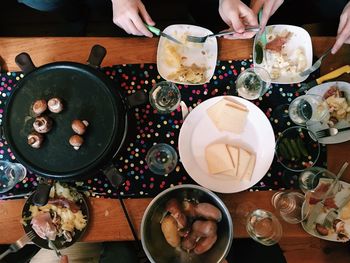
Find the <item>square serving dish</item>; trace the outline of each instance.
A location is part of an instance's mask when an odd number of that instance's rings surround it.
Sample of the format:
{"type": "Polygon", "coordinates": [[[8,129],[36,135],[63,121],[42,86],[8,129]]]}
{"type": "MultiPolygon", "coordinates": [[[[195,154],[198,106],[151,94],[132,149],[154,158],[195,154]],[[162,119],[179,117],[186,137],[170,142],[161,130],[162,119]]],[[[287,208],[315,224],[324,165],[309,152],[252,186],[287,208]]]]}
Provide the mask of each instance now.
{"type": "MultiPolygon", "coordinates": [[[[300,27],[288,25],[271,25],[266,27],[267,43],[274,36],[279,35],[283,32],[287,31],[291,33],[289,40],[285,44],[282,50],[282,54],[283,52],[289,60],[296,61],[302,57],[296,55],[296,50],[302,50],[304,53],[306,61],[305,62],[304,69],[299,71],[296,70],[289,66],[290,71],[286,70],[288,66],[287,66],[282,70],[278,70],[281,75],[275,78],[271,78],[271,83],[282,84],[289,84],[302,82],[309,76],[301,77],[299,73],[312,66],[312,62],[313,54],[311,38],[308,32],[304,29],[300,27]]],[[[259,67],[264,67],[273,77],[273,72],[271,65],[285,65],[284,61],[283,61],[277,56],[272,56],[270,51],[267,53],[264,49],[264,56],[263,61],[260,65],[256,63],[256,57],[255,46],[259,39],[257,34],[254,40],[253,56],[253,60],[254,66],[259,67]]]]}
{"type": "Polygon", "coordinates": [[[159,73],[163,79],[179,84],[192,85],[199,85],[204,84],[210,81],[214,73],[217,60],[218,50],[217,39],[214,37],[208,38],[205,43],[194,43],[186,41],[186,35],[203,36],[213,33],[211,31],[205,28],[191,25],[180,24],[178,25],[172,25],[167,27],[163,32],[172,36],[184,43],[183,45],[176,44],[163,37],[160,37],[157,53],[157,68],[159,73]],[[194,64],[202,68],[203,76],[199,81],[190,81],[194,78],[185,78],[174,76],[178,71],[182,65],[189,67],[194,64]]]}

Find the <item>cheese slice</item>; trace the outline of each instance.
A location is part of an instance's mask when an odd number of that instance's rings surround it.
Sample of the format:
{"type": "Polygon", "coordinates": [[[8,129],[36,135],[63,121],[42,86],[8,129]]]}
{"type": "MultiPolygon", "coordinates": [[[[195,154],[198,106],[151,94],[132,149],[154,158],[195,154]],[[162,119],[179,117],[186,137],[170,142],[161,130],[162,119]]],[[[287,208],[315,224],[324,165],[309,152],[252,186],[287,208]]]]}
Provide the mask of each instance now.
{"type": "Polygon", "coordinates": [[[230,176],[237,177],[238,165],[239,153],[239,149],[233,146],[229,145],[227,145],[227,148],[229,153],[234,167],[233,172],[230,176]]]}
{"type": "Polygon", "coordinates": [[[228,97],[224,97],[224,100],[230,105],[228,106],[236,107],[236,108],[244,111],[248,111],[247,107],[243,104],[233,99],[228,97]]]}
{"type": "Polygon", "coordinates": [[[239,163],[238,167],[237,176],[240,181],[243,177],[247,169],[248,165],[250,161],[251,155],[249,152],[242,148],[239,148],[239,158],[238,163],[239,163]]]}
{"type": "Polygon", "coordinates": [[[220,115],[222,111],[225,106],[225,101],[223,100],[221,100],[219,101],[209,108],[207,109],[207,113],[216,126],[218,125],[218,120],[220,115]]]}
{"type": "Polygon", "coordinates": [[[256,155],[255,154],[251,154],[251,156],[247,167],[245,172],[244,173],[242,180],[247,181],[251,181],[251,179],[255,166],[256,159],[256,155]]]}
{"type": "Polygon", "coordinates": [[[205,154],[209,172],[213,174],[221,173],[229,171],[230,171],[231,174],[234,168],[230,155],[225,144],[213,144],[206,147],[205,154]]]}

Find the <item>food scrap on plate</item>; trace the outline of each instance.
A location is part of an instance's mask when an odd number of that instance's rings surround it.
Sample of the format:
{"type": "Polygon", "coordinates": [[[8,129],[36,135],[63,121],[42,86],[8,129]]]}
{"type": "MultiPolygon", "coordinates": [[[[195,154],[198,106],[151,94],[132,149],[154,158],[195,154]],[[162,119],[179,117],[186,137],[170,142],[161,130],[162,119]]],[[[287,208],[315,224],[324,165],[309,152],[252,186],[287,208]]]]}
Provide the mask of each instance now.
{"type": "Polygon", "coordinates": [[[336,85],[334,85],[329,88],[323,96],[326,101],[327,104],[329,109],[330,117],[328,121],[328,126],[333,127],[339,122],[343,120],[350,121],[350,104],[347,100],[347,94],[345,94],[345,92],[340,90],[336,85]]]}

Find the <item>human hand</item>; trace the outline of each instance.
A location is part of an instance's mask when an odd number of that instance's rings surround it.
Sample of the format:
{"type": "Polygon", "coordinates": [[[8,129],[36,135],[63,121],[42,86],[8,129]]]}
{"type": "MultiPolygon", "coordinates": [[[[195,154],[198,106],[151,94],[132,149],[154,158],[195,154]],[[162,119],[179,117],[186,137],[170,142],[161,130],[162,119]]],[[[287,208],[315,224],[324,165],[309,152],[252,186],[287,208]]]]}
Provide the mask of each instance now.
{"type": "Polygon", "coordinates": [[[350,1],[344,8],[342,14],[341,13],[337,34],[336,41],[333,47],[332,48],[331,53],[334,54],[339,50],[344,43],[350,44],[350,1]]]}
{"type": "Polygon", "coordinates": [[[150,16],[145,8],[144,4],[139,0],[112,0],[113,10],[113,21],[116,25],[125,30],[128,34],[139,35],[139,36],[144,35],[148,37],[152,37],[154,35],[145,27],[144,22],[154,27],[155,23],[150,16]]]}
{"type": "Polygon", "coordinates": [[[256,16],[251,9],[239,0],[219,0],[219,13],[224,22],[232,29],[238,32],[232,35],[226,36],[224,38],[235,38],[233,39],[252,38],[255,34],[255,32],[244,32],[246,27],[254,27],[258,26],[258,22],[256,16]]]}
{"type": "Polygon", "coordinates": [[[263,8],[261,21],[260,22],[260,26],[261,30],[264,30],[267,23],[269,19],[283,3],[285,1],[283,0],[253,0],[250,5],[252,9],[255,14],[258,14],[261,8],[263,8]]]}
{"type": "Polygon", "coordinates": [[[59,263],[69,263],[68,258],[68,256],[66,255],[62,255],[64,256],[60,257],[60,259],[59,263]]]}

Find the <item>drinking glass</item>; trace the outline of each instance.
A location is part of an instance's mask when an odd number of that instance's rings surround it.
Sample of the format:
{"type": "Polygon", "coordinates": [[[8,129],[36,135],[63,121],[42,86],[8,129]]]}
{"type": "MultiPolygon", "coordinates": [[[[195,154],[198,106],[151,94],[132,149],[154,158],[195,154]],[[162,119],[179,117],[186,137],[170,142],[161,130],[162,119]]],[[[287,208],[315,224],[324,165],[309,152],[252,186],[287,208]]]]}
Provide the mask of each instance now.
{"type": "Polygon", "coordinates": [[[286,222],[293,224],[295,224],[299,223],[305,219],[307,215],[307,213],[302,212],[303,204],[305,200],[305,198],[304,194],[297,192],[277,192],[273,195],[271,200],[272,204],[286,222]]]}
{"type": "Polygon", "coordinates": [[[149,94],[149,100],[152,107],[156,109],[158,113],[162,114],[166,114],[171,112],[175,110],[179,105],[181,100],[181,94],[176,84],[173,83],[168,81],[161,81],[163,82],[156,83],[153,87],[149,94]]]}
{"type": "MultiPolygon", "coordinates": [[[[328,170],[324,168],[320,167],[311,167],[304,170],[304,171],[300,173],[298,181],[299,181],[299,186],[301,190],[305,193],[309,191],[315,191],[321,180],[329,181],[332,182],[336,177],[336,175],[328,170]]],[[[339,187],[335,187],[336,190],[339,187]]]]}
{"type": "Polygon", "coordinates": [[[276,244],[282,236],[282,227],[279,221],[275,215],[268,211],[261,209],[256,209],[249,214],[247,220],[246,229],[249,235],[256,241],[264,245],[269,246],[276,244]]]}
{"type": "Polygon", "coordinates": [[[161,175],[167,174],[173,171],[177,164],[178,160],[178,156],[174,148],[167,144],[163,143],[159,143],[151,147],[147,153],[146,157],[146,161],[149,168],[153,173],[161,175]]]}
{"type": "Polygon", "coordinates": [[[236,83],[236,88],[239,96],[249,100],[253,100],[258,98],[264,95],[271,86],[271,78],[268,72],[264,68],[258,67],[249,68],[241,72],[238,77],[236,83]]]}
{"type": "Polygon", "coordinates": [[[311,94],[305,94],[307,95],[300,96],[295,99],[290,103],[288,111],[289,111],[289,115],[291,119],[295,124],[300,125],[305,125],[309,122],[310,123],[315,122],[319,122],[325,119],[329,112],[327,104],[322,96],[311,94]]]}
{"type": "Polygon", "coordinates": [[[0,161],[0,193],[3,193],[8,191],[13,188],[16,184],[24,179],[26,175],[26,169],[22,164],[9,162],[10,161],[0,161]]]}
{"type": "Polygon", "coordinates": [[[317,161],[319,157],[320,151],[320,146],[319,142],[315,139],[316,137],[313,132],[302,126],[294,126],[287,129],[280,133],[276,141],[275,152],[276,157],[278,162],[288,170],[296,172],[300,172],[304,170],[309,167],[312,167],[317,161]]]}

